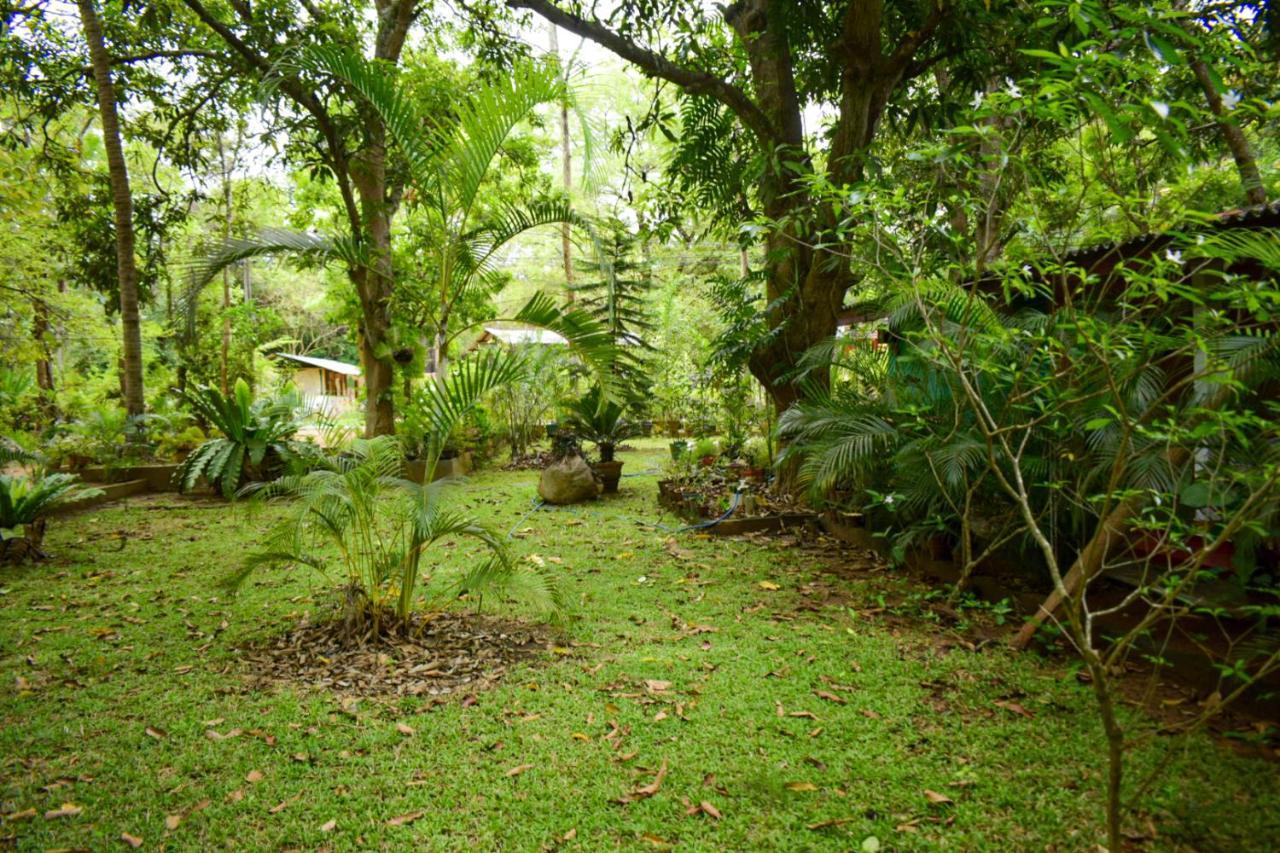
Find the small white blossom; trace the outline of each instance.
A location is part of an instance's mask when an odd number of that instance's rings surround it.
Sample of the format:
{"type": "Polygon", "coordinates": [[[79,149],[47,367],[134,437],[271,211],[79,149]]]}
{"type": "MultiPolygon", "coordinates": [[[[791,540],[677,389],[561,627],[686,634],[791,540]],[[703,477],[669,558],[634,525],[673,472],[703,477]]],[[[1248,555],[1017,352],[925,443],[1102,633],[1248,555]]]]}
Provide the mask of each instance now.
{"type": "Polygon", "coordinates": [[[1007,80],[1006,90],[1009,96],[1014,99],[1020,99],[1022,96],[1022,92],[1018,85],[1011,80],[1007,80]]]}
{"type": "Polygon", "coordinates": [[[1030,277],[1032,273],[1032,268],[1030,264],[1023,263],[1021,270],[1022,269],[1023,276],[1030,277]]]}
{"type": "Polygon", "coordinates": [[[884,503],[887,505],[891,505],[894,503],[894,499],[892,495],[887,495],[884,499],[884,503]]]}
{"type": "Polygon", "coordinates": [[[1236,90],[1231,90],[1222,95],[1222,103],[1226,110],[1234,110],[1237,105],[1241,102],[1241,96],[1236,90]]]}
{"type": "Polygon", "coordinates": [[[1165,253],[1165,258],[1170,261],[1176,264],[1182,264],[1183,260],[1181,251],[1172,249],[1167,249],[1165,253]]]}
{"type": "Polygon", "coordinates": [[[1151,105],[1154,111],[1163,119],[1167,119],[1170,113],[1170,109],[1167,103],[1159,101],[1152,101],[1151,105]]]}
{"type": "Polygon", "coordinates": [[[980,90],[975,90],[972,105],[975,110],[981,107],[984,101],[985,93],[980,90]]]}

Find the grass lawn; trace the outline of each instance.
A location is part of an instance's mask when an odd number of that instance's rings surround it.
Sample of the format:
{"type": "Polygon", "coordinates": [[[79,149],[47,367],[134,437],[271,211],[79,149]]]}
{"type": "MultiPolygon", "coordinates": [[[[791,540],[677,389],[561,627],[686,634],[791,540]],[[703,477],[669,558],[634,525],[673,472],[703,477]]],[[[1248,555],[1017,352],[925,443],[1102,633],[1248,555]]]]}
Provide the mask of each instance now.
{"type": "MultiPolygon", "coordinates": [[[[974,652],[939,625],[864,612],[911,589],[906,582],[865,562],[832,574],[850,556],[793,546],[679,536],[638,525],[637,519],[658,520],[654,475],[624,477],[621,496],[582,509],[534,512],[536,472],[477,474],[452,494],[504,531],[516,528],[515,553],[538,556],[559,574],[571,611],[559,647],[469,703],[411,698],[343,704],[334,693],[247,689],[235,647],[281,633],[308,610],[331,606],[333,583],[309,571],[262,571],[231,599],[214,584],[254,546],[270,516],[250,518],[238,509],[164,494],[52,521],[47,546],[56,559],[0,574],[0,767],[0,837],[22,849],[123,847],[122,832],[151,847],[528,849],[675,846],[684,849],[875,849],[958,849],[1092,849],[1103,839],[1101,785],[1104,760],[1090,692],[1068,667],[988,645],[974,652]],[[653,795],[616,802],[661,777],[653,795]]],[[[1154,837],[1147,849],[1273,850],[1280,846],[1280,775],[1275,764],[1242,757],[1208,739],[1144,737],[1132,761],[1134,776],[1174,750],[1168,770],[1147,794],[1133,829],[1154,837]]],[[[653,440],[623,457],[632,473],[660,465],[665,443],[653,440]]],[[[476,549],[461,544],[435,557],[460,566],[476,549]]]]}

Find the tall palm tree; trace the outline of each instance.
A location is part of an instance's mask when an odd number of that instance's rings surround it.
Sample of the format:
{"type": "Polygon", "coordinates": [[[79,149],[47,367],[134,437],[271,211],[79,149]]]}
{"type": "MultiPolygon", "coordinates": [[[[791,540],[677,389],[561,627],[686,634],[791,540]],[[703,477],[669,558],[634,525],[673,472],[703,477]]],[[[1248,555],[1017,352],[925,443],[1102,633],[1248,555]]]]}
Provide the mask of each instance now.
{"type": "MultiPolygon", "coordinates": [[[[414,198],[440,238],[435,246],[434,280],[428,290],[437,302],[433,334],[438,376],[447,374],[446,350],[458,331],[452,328],[455,308],[477,290],[496,287],[500,250],[518,236],[541,225],[560,223],[586,225],[563,198],[549,197],[502,205],[495,211],[482,203],[482,190],[501,149],[512,132],[539,104],[573,101],[557,68],[528,63],[517,66],[508,77],[485,85],[450,116],[426,118],[384,65],[369,61],[346,48],[322,48],[304,50],[295,56],[290,70],[339,79],[376,110],[405,157],[414,198]]],[[[229,240],[198,266],[191,285],[198,290],[225,266],[248,257],[277,253],[298,253],[345,262],[349,267],[369,264],[361,247],[352,241],[316,237],[274,229],[254,239],[229,240]]],[[[588,122],[584,120],[586,154],[589,159],[593,145],[588,122]]]]}
{"type": "Polygon", "coordinates": [[[128,173],[123,151],[115,93],[110,73],[111,59],[106,47],[101,21],[92,0],[77,0],[95,81],[115,219],[119,300],[123,335],[122,348],[123,367],[122,380],[125,408],[128,415],[141,415],[144,410],[143,374],[137,269],[134,256],[133,210],[128,173]]]}

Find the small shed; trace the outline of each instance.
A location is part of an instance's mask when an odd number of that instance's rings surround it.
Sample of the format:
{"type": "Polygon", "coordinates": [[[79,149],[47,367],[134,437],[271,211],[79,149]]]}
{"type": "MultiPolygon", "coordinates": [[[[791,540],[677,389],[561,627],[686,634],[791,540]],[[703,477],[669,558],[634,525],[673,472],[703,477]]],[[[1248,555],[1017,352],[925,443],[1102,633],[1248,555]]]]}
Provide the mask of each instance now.
{"type": "Polygon", "coordinates": [[[308,408],[330,414],[336,414],[354,408],[357,392],[363,372],[359,366],[331,359],[288,353],[277,353],[274,357],[291,363],[294,369],[292,380],[303,396],[308,408]]]}

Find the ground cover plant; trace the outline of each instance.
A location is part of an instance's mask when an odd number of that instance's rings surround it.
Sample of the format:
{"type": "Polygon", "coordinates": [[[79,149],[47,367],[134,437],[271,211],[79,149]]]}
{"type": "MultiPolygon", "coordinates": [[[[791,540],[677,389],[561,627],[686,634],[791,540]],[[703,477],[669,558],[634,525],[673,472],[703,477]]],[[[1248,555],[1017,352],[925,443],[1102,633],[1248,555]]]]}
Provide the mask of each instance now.
{"type": "MultiPolygon", "coordinates": [[[[859,849],[928,849],[1055,845],[1057,849],[1096,849],[1102,793],[1090,694],[1068,660],[1043,661],[930,619],[924,590],[857,551],[840,553],[805,541],[710,540],[638,524],[656,519],[651,499],[656,473],[626,478],[618,498],[586,507],[534,512],[536,472],[486,472],[453,487],[456,502],[506,532],[513,556],[554,571],[574,618],[491,689],[458,688],[445,696],[344,696],[342,690],[255,683],[241,651],[273,640],[305,614],[335,606],[332,584],[303,569],[257,575],[232,599],[215,586],[223,570],[256,544],[260,522],[206,499],[161,495],[95,509],[49,530],[50,564],[5,573],[0,608],[4,629],[2,731],[4,835],[24,849],[112,846],[128,835],[149,847],[508,846],[859,849]]],[[[1140,731],[1132,760],[1138,773],[1172,760],[1127,827],[1134,841],[1158,849],[1269,849],[1280,835],[1273,804],[1280,792],[1275,765],[1200,734],[1180,739],[1158,734],[1160,723],[1127,704],[1120,713],[1140,731]]],[[[668,452],[655,438],[627,460],[635,471],[654,472],[668,452]]],[[[439,562],[459,570],[475,564],[479,547],[459,543],[439,562]]],[[[988,625],[981,611],[965,611],[967,621],[988,625]]]]}

